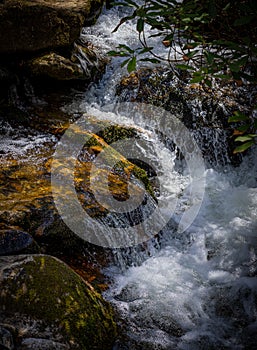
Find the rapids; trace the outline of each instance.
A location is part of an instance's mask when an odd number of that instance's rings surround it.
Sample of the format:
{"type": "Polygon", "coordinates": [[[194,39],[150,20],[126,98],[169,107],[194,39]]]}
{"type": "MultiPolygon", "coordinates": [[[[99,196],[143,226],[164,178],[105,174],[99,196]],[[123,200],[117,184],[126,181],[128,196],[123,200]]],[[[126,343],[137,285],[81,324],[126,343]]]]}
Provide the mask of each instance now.
{"type": "MultiPolygon", "coordinates": [[[[201,208],[192,225],[183,234],[176,233],[173,228],[165,227],[165,242],[161,249],[150,247],[147,256],[140,258],[136,252],[129,251],[135,261],[124,269],[124,263],[117,264],[106,271],[111,277],[113,284],[105,295],[116,307],[122,320],[123,334],[115,349],[196,349],[254,349],[257,336],[257,234],[257,150],[256,147],[237,169],[229,166],[213,169],[207,165],[205,172],[206,187],[201,208]]],[[[115,85],[126,72],[120,68],[120,57],[112,60],[101,82],[97,85],[93,85],[89,91],[77,97],[66,109],[82,113],[86,112],[115,122],[117,116],[102,110],[104,105],[115,102],[115,85]]],[[[134,27],[129,23],[122,25],[117,33],[111,33],[115,23],[119,22],[121,14],[115,8],[104,12],[94,27],[84,29],[82,37],[107,51],[122,43],[136,47],[137,37],[134,27]]],[[[174,170],[167,171],[161,181],[165,181],[179,194],[187,181],[186,174],[180,174],[174,170]]],[[[144,128],[146,124],[139,120],[132,120],[132,125],[144,128]]],[[[173,157],[164,159],[164,163],[175,162],[173,157]]],[[[127,119],[120,116],[119,123],[128,123],[127,119]]],[[[187,205],[187,200],[180,200],[181,208],[187,205]]],[[[176,221],[176,212],[172,219],[176,221]]],[[[122,253],[125,264],[127,260],[122,253]]]]}

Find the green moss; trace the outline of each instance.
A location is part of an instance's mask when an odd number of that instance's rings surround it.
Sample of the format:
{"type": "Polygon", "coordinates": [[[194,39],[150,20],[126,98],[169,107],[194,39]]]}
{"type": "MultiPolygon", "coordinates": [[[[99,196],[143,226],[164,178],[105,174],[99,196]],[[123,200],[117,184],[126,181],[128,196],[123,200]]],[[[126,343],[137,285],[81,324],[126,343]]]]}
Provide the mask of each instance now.
{"type": "Polygon", "coordinates": [[[6,280],[1,289],[6,292],[0,297],[1,303],[8,312],[17,312],[31,316],[59,326],[63,334],[67,337],[69,341],[73,339],[80,347],[80,349],[111,349],[116,335],[116,327],[113,317],[113,312],[109,304],[89,285],[63,263],[52,257],[38,255],[29,260],[24,261],[18,273],[14,279],[10,277],[6,280]]]}

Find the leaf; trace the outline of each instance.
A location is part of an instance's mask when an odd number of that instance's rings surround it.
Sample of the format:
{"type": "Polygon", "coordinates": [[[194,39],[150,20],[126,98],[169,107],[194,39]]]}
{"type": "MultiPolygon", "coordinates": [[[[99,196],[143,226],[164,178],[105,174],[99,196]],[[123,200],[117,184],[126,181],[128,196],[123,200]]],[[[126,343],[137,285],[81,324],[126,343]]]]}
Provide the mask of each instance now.
{"type": "Polygon", "coordinates": [[[195,47],[199,46],[200,43],[198,42],[194,42],[186,44],[183,48],[183,50],[187,50],[197,48],[195,47]]]}
{"type": "Polygon", "coordinates": [[[254,144],[254,143],[253,139],[252,141],[249,141],[235,148],[233,152],[234,154],[243,152],[247,150],[249,148],[254,144]]]}
{"type": "Polygon", "coordinates": [[[149,52],[153,50],[153,47],[144,47],[143,49],[138,52],[138,54],[141,54],[149,52]]]}
{"type": "Polygon", "coordinates": [[[155,64],[160,62],[160,60],[153,58],[144,58],[139,60],[141,61],[154,63],[155,64]]]}
{"type": "Polygon", "coordinates": [[[246,56],[242,57],[242,58],[235,61],[230,64],[229,65],[230,70],[233,72],[239,72],[242,67],[243,66],[247,63],[248,59],[248,58],[249,57],[246,56]]]}
{"type": "Polygon", "coordinates": [[[233,116],[229,117],[228,121],[229,123],[233,122],[237,122],[249,120],[249,117],[240,112],[236,111],[233,116]]]}
{"type": "Polygon", "coordinates": [[[136,58],[135,56],[130,60],[129,61],[127,67],[128,72],[130,73],[136,69],[136,58]]]}
{"type": "Polygon", "coordinates": [[[199,83],[200,82],[205,78],[201,75],[197,76],[196,76],[192,79],[191,79],[190,83],[199,83]]]}
{"type": "Polygon", "coordinates": [[[119,52],[111,50],[112,51],[109,51],[106,53],[110,56],[119,56],[119,52]]]}
{"type": "Polygon", "coordinates": [[[124,49],[130,53],[133,54],[134,52],[135,51],[128,46],[123,44],[121,44],[117,47],[120,49],[124,49]]]}
{"type": "Polygon", "coordinates": [[[196,50],[192,51],[186,54],[186,55],[189,59],[194,57],[199,51],[200,50],[196,50]]]}
{"type": "Polygon", "coordinates": [[[244,136],[240,136],[235,139],[236,142],[244,142],[252,140],[254,138],[250,135],[246,135],[244,136]]]}
{"type": "Polygon", "coordinates": [[[183,70],[195,70],[195,68],[191,66],[184,64],[178,64],[177,63],[176,68],[183,70]]]}
{"type": "Polygon", "coordinates": [[[204,79],[204,83],[209,87],[211,88],[212,86],[212,81],[209,79],[204,79]]]}
{"type": "Polygon", "coordinates": [[[232,78],[231,77],[230,75],[222,74],[215,74],[214,76],[217,78],[228,80],[232,78]]]}
{"type": "Polygon", "coordinates": [[[136,28],[139,33],[141,33],[144,29],[144,20],[141,18],[139,18],[137,22],[137,27],[136,28]]]}
{"type": "Polygon", "coordinates": [[[241,135],[243,134],[249,129],[250,125],[251,124],[246,124],[244,125],[243,125],[239,127],[235,130],[234,130],[233,134],[234,136],[237,135],[241,135]]]}
{"type": "Polygon", "coordinates": [[[112,32],[113,33],[117,31],[122,24],[130,20],[135,18],[136,16],[136,11],[134,11],[134,12],[131,16],[127,16],[121,19],[119,23],[114,29],[112,32]]]}
{"type": "Polygon", "coordinates": [[[208,64],[212,64],[214,60],[215,56],[215,54],[210,52],[205,51],[204,54],[208,63],[208,64]]]}

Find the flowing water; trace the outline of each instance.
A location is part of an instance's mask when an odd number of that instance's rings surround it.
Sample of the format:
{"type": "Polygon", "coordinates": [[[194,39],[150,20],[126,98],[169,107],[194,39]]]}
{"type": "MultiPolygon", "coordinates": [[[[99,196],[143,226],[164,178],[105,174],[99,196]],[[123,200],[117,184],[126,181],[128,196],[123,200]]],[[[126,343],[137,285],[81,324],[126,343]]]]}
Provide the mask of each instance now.
{"type": "MultiPolygon", "coordinates": [[[[201,208],[193,223],[187,231],[179,234],[173,228],[165,227],[165,243],[161,249],[148,248],[148,258],[139,259],[137,253],[132,254],[135,263],[126,269],[115,266],[107,271],[113,279],[113,284],[105,296],[116,306],[125,332],[114,349],[255,349],[257,337],[257,185],[257,151],[255,147],[238,168],[221,167],[217,170],[207,166],[205,172],[206,186],[201,208]]],[[[115,101],[115,86],[125,71],[119,68],[120,59],[112,61],[102,81],[83,96],[79,96],[67,108],[74,111],[86,112],[115,121],[116,116],[102,111],[102,106],[115,101]]],[[[117,33],[111,33],[114,23],[118,23],[120,14],[115,9],[103,13],[96,26],[84,30],[83,37],[107,51],[119,43],[136,45],[137,37],[134,27],[130,24],[123,25],[117,33]]],[[[178,195],[185,187],[187,180],[186,175],[173,170],[166,172],[162,181],[166,181],[178,195]]],[[[133,120],[132,125],[144,127],[145,123],[133,120]]],[[[174,163],[174,158],[166,156],[164,163],[174,163]]],[[[180,202],[183,210],[187,200],[180,202]]]]}
{"type": "MultiPolygon", "coordinates": [[[[106,273],[110,275],[113,282],[105,296],[116,307],[121,319],[122,334],[114,349],[168,349],[186,349],[190,350],[207,349],[256,349],[257,333],[257,164],[257,148],[253,149],[238,168],[227,167],[216,169],[207,166],[203,175],[205,181],[204,196],[200,210],[191,226],[181,233],[176,231],[176,226],[188,203],[188,195],[183,193],[188,186],[189,178],[187,171],[176,168],[176,151],[163,152],[156,135],[147,135],[149,142],[155,142],[159,159],[166,167],[159,180],[165,184],[168,196],[180,198],[178,211],[172,216],[172,221],[163,230],[163,238],[159,238],[158,245],[153,239],[141,257],[137,249],[117,254],[119,263],[107,269],[106,273]]],[[[73,102],[62,108],[74,114],[88,113],[102,119],[117,123],[117,115],[108,111],[104,106],[115,102],[115,86],[126,71],[120,68],[121,59],[117,58],[110,63],[102,80],[85,93],[74,94],[73,102]]],[[[112,9],[104,11],[96,25],[83,31],[81,40],[90,41],[105,53],[119,43],[137,46],[137,35],[133,25],[129,23],[122,26],[118,32],[112,34],[112,30],[119,21],[121,14],[116,10],[112,9]]],[[[11,136],[12,128],[5,125],[8,130],[1,142],[12,157],[29,156],[30,149],[43,147],[45,142],[53,142],[52,136],[33,132],[29,137],[22,134],[16,140],[11,136]]],[[[120,116],[118,122],[140,128],[147,134],[145,121],[138,119],[129,120],[120,116]]],[[[159,161],[148,155],[149,161],[159,161]]]]}

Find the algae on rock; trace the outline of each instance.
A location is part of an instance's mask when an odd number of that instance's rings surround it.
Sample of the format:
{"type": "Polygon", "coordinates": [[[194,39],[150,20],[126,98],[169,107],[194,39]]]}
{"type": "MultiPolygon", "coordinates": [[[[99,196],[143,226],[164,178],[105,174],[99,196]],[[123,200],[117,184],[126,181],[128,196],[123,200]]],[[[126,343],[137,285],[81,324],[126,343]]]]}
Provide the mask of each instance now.
{"type": "MultiPolygon", "coordinates": [[[[16,316],[23,316],[25,321],[28,317],[36,323],[42,321],[56,329],[56,340],[58,337],[58,332],[63,337],[62,341],[66,341],[70,349],[77,348],[85,350],[102,349],[112,349],[113,344],[116,336],[116,325],[114,319],[114,313],[109,303],[104,300],[93,288],[65,264],[59,260],[50,256],[44,255],[19,255],[21,256],[3,257],[0,258],[0,280],[1,292],[0,299],[1,311],[0,322],[8,318],[9,324],[12,317],[14,324],[16,316]]],[[[16,323],[15,327],[20,327],[16,323]]]]}

